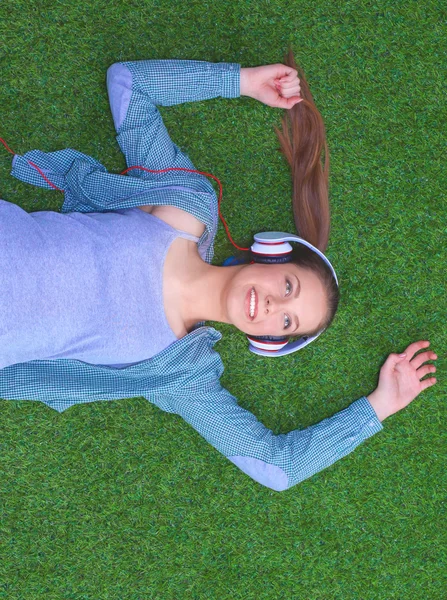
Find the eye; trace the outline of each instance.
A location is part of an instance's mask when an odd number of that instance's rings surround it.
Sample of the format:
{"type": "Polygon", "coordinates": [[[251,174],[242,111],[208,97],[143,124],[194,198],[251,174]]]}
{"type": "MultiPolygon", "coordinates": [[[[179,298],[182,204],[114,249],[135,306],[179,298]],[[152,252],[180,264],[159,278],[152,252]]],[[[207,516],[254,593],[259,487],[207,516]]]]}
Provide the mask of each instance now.
{"type": "Polygon", "coordinates": [[[291,323],[291,321],[290,317],[286,314],[284,314],[284,329],[288,329],[291,323]]]}
{"type": "Polygon", "coordinates": [[[286,280],[286,296],[289,296],[292,291],[292,286],[289,280],[286,280]]]}

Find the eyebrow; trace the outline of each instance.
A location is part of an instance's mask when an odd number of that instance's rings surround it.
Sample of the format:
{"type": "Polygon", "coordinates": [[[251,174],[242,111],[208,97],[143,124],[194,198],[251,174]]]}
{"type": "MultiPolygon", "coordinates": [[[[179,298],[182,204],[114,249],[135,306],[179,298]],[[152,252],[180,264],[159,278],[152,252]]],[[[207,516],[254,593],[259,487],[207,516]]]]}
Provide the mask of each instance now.
{"type": "MultiPolygon", "coordinates": [[[[299,297],[301,289],[300,281],[297,276],[294,276],[296,280],[296,287],[295,291],[294,296],[295,299],[299,297]]],[[[292,333],[295,333],[299,327],[300,323],[298,318],[295,314],[295,327],[292,333]]]]}
{"type": "Polygon", "coordinates": [[[300,281],[297,276],[295,276],[296,282],[296,288],[294,296],[295,299],[298,298],[300,293],[301,289],[300,281]]]}

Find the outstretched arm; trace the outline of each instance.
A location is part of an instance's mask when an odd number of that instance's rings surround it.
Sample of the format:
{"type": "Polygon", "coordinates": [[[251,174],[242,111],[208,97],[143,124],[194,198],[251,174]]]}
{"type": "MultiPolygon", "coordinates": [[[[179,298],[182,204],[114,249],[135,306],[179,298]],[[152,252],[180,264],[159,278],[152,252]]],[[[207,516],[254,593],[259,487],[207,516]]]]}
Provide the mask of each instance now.
{"type": "Polygon", "coordinates": [[[436,382],[434,377],[421,381],[423,377],[436,370],[434,366],[425,364],[429,360],[434,360],[437,356],[432,352],[415,353],[427,347],[429,342],[418,342],[407,347],[406,355],[390,355],[381,371],[378,388],[367,398],[361,398],[342,411],[304,430],[296,430],[287,434],[275,435],[258,421],[255,416],[238,405],[236,399],[216,382],[215,388],[192,398],[185,396],[176,396],[172,404],[172,411],[180,415],[189,423],[210,443],[244,472],[260,483],[277,491],[285,490],[332,464],[355,449],[363,441],[382,429],[381,423],[383,419],[406,406],[422,391],[436,382]]]}

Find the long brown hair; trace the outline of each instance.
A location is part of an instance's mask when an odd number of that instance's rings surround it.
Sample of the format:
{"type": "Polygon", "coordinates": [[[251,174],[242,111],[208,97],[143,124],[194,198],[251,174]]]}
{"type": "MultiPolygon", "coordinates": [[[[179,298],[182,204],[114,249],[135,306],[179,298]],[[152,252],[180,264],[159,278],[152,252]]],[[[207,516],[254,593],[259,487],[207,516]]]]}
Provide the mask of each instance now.
{"type": "Polygon", "coordinates": [[[302,101],[285,112],[282,122],[282,129],[276,129],[283,153],[291,168],[293,190],[292,203],[295,224],[299,235],[322,251],[326,249],[328,241],[330,228],[330,218],[328,194],[329,156],[326,140],[325,128],[321,115],[317,109],[302,69],[296,65],[292,51],[290,50],[284,63],[297,70],[300,81],[302,101]]]}
{"type": "MultiPolygon", "coordinates": [[[[295,223],[299,235],[324,252],[328,243],[330,228],[330,216],[328,192],[329,162],[329,155],[324,124],[321,115],[316,107],[302,69],[296,65],[291,49],[285,60],[285,64],[297,70],[300,82],[302,101],[286,111],[282,120],[282,130],[276,129],[283,153],[291,168],[293,190],[292,195],[292,204],[295,223]]],[[[293,252],[293,262],[312,271],[317,274],[325,287],[328,303],[327,313],[323,321],[315,331],[307,332],[307,335],[314,335],[317,331],[327,328],[334,318],[339,302],[339,288],[329,268],[318,255],[301,245],[295,245],[293,252]]]]}

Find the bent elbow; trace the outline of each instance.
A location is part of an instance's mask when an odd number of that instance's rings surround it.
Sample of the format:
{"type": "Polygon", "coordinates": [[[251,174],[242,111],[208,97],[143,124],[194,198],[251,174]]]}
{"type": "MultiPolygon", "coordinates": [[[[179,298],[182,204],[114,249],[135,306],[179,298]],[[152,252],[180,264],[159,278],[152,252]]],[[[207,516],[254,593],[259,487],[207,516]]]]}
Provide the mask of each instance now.
{"type": "Polygon", "coordinates": [[[231,456],[233,457],[228,457],[231,462],[257,482],[275,491],[281,492],[289,488],[289,480],[287,475],[284,470],[277,466],[265,462],[259,459],[242,456],[231,456]]]}
{"type": "Polygon", "coordinates": [[[127,113],[132,93],[132,75],[129,69],[123,63],[114,63],[107,69],[107,88],[110,106],[116,131],[122,125],[127,113]]]}

